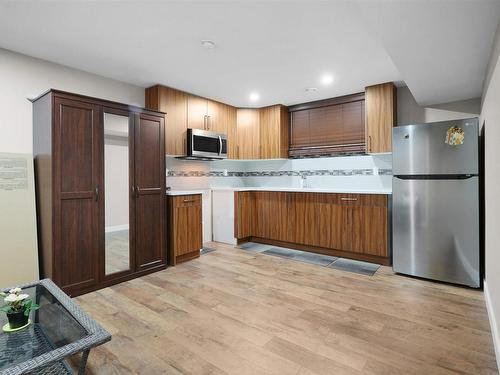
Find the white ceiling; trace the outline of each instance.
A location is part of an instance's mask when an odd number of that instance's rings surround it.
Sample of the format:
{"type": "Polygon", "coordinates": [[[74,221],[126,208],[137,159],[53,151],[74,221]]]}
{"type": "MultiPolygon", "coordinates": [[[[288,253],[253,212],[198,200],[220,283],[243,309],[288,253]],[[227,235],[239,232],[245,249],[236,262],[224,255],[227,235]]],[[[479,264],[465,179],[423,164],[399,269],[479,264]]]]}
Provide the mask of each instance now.
{"type": "Polygon", "coordinates": [[[421,105],[479,97],[500,11],[500,0],[366,1],[162,1],[0,1],[0,47],[8,49],[145,87],[159,83],[239,106],[260,106],[279,103],[287,105],[362,91],[367,85],[404,79],[421,105]],[[324,73],[332,74],[335,81],[329,86],[323,86],[319,80],[324,73]],[[216,41],[216,47],[210,50],[200,47],[202,38],[216,41]],[[253,91],[260,93],[260,101],[251,104],[248,95],[253,91]],[[318,87],[317,93],[305,93],[305,87],[318,87]]]}

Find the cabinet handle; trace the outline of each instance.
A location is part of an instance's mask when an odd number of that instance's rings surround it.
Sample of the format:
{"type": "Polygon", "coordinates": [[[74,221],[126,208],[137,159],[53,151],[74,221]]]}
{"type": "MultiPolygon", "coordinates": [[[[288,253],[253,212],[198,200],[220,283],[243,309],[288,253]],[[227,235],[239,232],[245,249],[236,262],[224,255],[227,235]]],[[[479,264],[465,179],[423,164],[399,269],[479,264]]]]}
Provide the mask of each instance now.
{"type": "Polygon", "coordinates": [[[187,203],[194,202],[196,201],[193,199],[185,199],[184,198],[183,203],[187,203]]]}
{"type": "Polygon", "coordinates": [[[99,199],[99,186],[96,186],[95,189],[95,201],[97,202],[99,199]]]}
{"type": "Polygon", "coordinates": [[[207,129],[210,130],[211,128],[211,116],[209,115],[207,115],[207,129]]]}
{"type": "Polygon", "coordinates": [[[369,136],[368,151],[371,152],[372,150],[372,138],[370,134],[369,136]]]}
{"type": "Polygon", "coordinates": [[[353,198],[341,197],[340,199],[344,201],[355,201],[359,200],[357,198],[353,198]]]}

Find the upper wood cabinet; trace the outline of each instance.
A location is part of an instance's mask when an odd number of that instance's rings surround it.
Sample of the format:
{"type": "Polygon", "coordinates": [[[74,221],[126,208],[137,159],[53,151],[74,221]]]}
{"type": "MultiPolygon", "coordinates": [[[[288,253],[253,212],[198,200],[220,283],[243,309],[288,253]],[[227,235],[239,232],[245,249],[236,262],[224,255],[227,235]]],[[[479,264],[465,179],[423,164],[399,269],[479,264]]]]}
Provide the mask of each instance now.
{"type": "Polygon", "coordinates": [[[236,158],[237,147],[236,132],[236,108],[222,103],[197,96],[171,88],[159,85],[157,85],[146,89],[146,93],[145,97],[146,107],[168,113],[166,115],[165,138],[165,146],[166,154],[171,155],[186,155],[186,138],[187,128],[191,128],[214,131],[214,132],[227,134],[228,140],[229,158],[236,158]]]}
{"type": "Polygon", "coordinates": [[[265,107],[259,109],[260,133],[260,158],[265,159],[288,158],[289,134],[289,117],[287,107],[280,105],[275,105],[273,106],[265,107]]]}
{"type": "Polygon", "coordinates": [[[392,82],[366,87],[365,92],[366,120],[366,140],[367,144],[366,148],[368,153],[381,153],[392,152],[392,129],[396,124],[396,88],[392,82]]]}
{"type": "Polygon", "coordinates": [[[289,107],[291,121],[290,126],[290,143],[289,156],[315,156],[348,153],[363,153],[365,149],[365,114],[364,93],[352,95],[302,104],[289,107]]]}
{"type": "Polygon", "coordinates": [[[165,131],[165,153],[171,155],[185,155],[186,153],[187,114],[188,102],[188,94],[184,92],[163,86],[158,85],[146,89],[146,107],[152,109],[161,111],[167,113],[165,131]]]}
{"type": "Polygon", "coordinates": [[[188,95],[187,108],[187,128],[200,129],[204,130],[208,130],[208,99],[192,95],[188,95]]]}
{"type": "Polygon", "coordinates": [[[237,109],[237,159],[260,159],[260,116],[259,109],[237,109]]]}
{"type": "Polygon", "coordinates": [[[257,109],[237,109],[237,159],[264,159],[287,158],[288,154],[289,136],[289,130],[288,111],[286,107],[281,105],[276,105],[257,109]]]}

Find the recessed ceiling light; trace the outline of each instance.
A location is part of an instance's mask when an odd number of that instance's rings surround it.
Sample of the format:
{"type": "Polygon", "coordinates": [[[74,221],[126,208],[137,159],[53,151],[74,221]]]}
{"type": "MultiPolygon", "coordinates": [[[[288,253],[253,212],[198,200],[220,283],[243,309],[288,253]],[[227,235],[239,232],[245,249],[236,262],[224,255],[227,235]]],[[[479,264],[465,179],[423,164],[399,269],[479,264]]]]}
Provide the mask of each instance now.
{"type": "Polygon", "coordinates": [[[250,93],[249,97],[250,101],[255,102],[259,100],[260,99],[260,95],[256,92],[251,92],[253,93],[250,93]]]}
{"type": "Polygon", "coordinates": [[[210,40],[203,40],[202,39],[201,44],[204,48],[211,49],[215,48],[216,44],[216,43],[210,40]]]}
{"type": "Polygon", "coordinates": [[[330,74],[324,74],[321,78],[321,83],[324,85],[328,85],[332,83],[333,81],[333,76],[330,74]]]}
{"type": "Polygon", "coordinates": [[[310,88],[306,88],[305,91],[309,93],[317,92],[318,90],[318,88],[314,87],[308,87],[310,88]]]}

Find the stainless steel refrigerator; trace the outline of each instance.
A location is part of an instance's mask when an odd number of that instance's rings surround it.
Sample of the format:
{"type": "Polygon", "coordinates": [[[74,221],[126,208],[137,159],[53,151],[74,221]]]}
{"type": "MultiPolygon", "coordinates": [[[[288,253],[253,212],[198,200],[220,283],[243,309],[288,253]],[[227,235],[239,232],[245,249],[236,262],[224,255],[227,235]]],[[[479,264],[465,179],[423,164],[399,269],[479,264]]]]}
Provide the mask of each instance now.
{"type": "Polygon", "coordinates": [[[476,287],[480,287],[480,258],[479,189],[479,147],[478,118],[401,126],[393,128],[393,215],[392,219],[393,251],[393,268],[395,272],[436,280],[476,287]]]}

